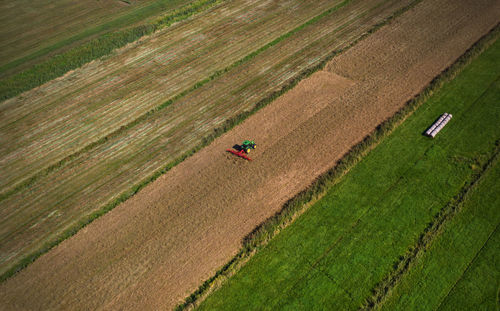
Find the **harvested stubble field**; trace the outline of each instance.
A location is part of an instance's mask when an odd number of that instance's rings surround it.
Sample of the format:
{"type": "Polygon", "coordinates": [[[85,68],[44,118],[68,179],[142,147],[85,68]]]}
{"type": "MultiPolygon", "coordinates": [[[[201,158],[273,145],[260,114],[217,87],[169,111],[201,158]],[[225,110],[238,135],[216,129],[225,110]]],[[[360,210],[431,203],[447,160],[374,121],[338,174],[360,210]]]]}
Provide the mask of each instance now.
{"type": "Polygon", "coordinates": [[[297,7],[289,1],[287,6],[272,4],[258,6],[242,1],[220,6],[200,17],[203,24],[196,18],[121,51],[109,59],[93,63],[62,78],[0,104],[3,110],[2,143],[0,150],[3,177],[2,181],[0,245],[0,271],[4,272],[23,257],[39,249],[41,244],[52,240],[86,216],[136,191],[136,186],[199,144],[226,120],[255,108],[256,104],[278,90],[303,71],[317,64],[329,54],[346,46],[395,11],[414,2],[389,0],[363,1],[337,2],[297,2],[299,11],[288,11],[286,7],[297,7]]]}
{"type": "MultiPolygon", "coordinates": [[[[390,289],[396,284],[389,301],[383,306],[385,310],[436,310],[476,255],[487,242],[500,223],[498,182],[500,143],[499,112],[500,90],[500,40],[496,41],[483,54],[473,61],[453,80],[436,92],[398,128],[378,145],[337,184],[293,223],[256,254],[239,272],[200,306],[200,310],[252,309],[327,310],[357,310],[373,295],[372,290],[394,270],[395,263],[402,262],[401,258],[417,258],[408,270],[400,273],[398,282],[383,284],[390,289]],[[453,111],[453,119],[434,140],[421,134],[432,120],[443,111],[453,111]],[[422,236],[426,236],[424,244],[420,243],[422,236]]],[[[486,294],[476,293],[469,300],[477,302],[486,297],[485,306],[495,304],[495,284],[481,286],[489,290],[486,294]]],[[[477,271],[486,284],[490,274],[498,275],[499,265],[477,271]]],[[[447,306],[459,309],[451,300],[447,306]]]]}
{"type": "MultiPolygon", "coordinates": [[[[237,252],[242,238],[258,224],[278,210],[281,204],[312,181],[318,174],[331,167],[349,148],[402,106],[479,38],[498,23],[498,1],[486,0],[467,2],[424,0],[388,26],[384,27],[332,62],[326,71],[315,74],[239,126],[173,169],[120,206],[83,229],[77,234],[40,258],[26,269],[0,285],[0,301],[10,308],[68,308],[84,305],[89,308],[171,308],[200,284],[237,252]],[[249,135],[259,142],[259,148],[254,155],[254,163],[242,162],[222,152],[228,147],[249,135]]],[[[225,85],[214,78],[196,91],[208,86],[214,91],[225,85]]],[[[93,167],[87,165],[85,170],[72,170],[75,177],[93,167]]],[[[164,108],[183,109],[174,103],[164,108]]],[[[80,72],[92,71],[89,65],[80,72]]],[[[155,89],[153,80],[146,86],[155,89]]],[[[113,165],[119,167],[128,165],[118,162],[113,165]]],[[[100,155],[110,153],[104,148],[100,155]]],[[[95,195],[90,191],[87,200],[95,195]]],[[[268,64],[276,64],[271,57],[268,64]]],[[[179,140],[190,141],[191,136],[179,140]]],[[[146,147],[141,153],[150,153],[146,147]]],[[[162,40],[160,35],[151,39],[162,40]]],[[[96,71],[106,67],[101,64],[96,71]]],[[[316,9],[322,3],[315,2],[316,9]]],[[[97,162],[98,157],[89,158],[97,162]]],[[[158,136],[157,142],[165,137],[158,136]]]]}
{"type": "Polygon", "coordinates": [[[1,1],[0,6],[0,22],[2,26],[0,30],[0,78],[20,71],[50,56],[63,51],[76,44],[81,43],[99,35],[117,30],[154,15],[163,12],[177,8],[192,1],[188,0],[155,0],[127,1],[131,4],[119,0],[103,1],[88,1],[54,0],[46,1],[34,0],[18,0],[14,1],[1,1]]]}

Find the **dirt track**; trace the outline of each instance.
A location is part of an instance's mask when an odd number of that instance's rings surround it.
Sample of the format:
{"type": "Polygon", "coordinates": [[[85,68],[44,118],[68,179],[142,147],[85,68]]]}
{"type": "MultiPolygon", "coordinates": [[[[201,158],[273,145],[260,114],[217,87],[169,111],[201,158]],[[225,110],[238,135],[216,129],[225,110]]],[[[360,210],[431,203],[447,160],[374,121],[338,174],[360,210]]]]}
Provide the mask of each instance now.
{"type": "Polygon", "coordinates": [[[419,92],[430,80],[451,63],[482,35],[499,22],[500,4],[497,0],[464,1],[442,0],[424,0],[422,3],[350,50],[332,61],[324,72],[317,73],[194,156],[173,169],[127,202],[85,228],[75,236],[42,257],[24,271],[0,285],[0,304],[11,309],[45,309],[49,308],[72,309],[150,309],[171,308],[210,276],[238,250],[241,239],[259,223],[275,212],[283,202],[313,180],[317,175],[333,165],[336,160],[384,119],[390,116],[407,100],[419,92]],[[237,159],[223,152],[225,148],[247,137],[255,139],[259,144],[252,163],[237,159]]]}

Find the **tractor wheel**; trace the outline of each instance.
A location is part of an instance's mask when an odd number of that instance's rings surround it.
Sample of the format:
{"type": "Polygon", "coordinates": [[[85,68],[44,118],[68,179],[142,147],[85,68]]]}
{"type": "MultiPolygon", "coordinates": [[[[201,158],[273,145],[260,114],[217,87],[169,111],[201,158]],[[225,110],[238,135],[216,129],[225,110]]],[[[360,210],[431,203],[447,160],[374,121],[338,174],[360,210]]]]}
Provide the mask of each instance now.
{"type": "Polygon", "coordinates": [[[246,149],[246,153],[249,153],[251,149],[246,149]]]}

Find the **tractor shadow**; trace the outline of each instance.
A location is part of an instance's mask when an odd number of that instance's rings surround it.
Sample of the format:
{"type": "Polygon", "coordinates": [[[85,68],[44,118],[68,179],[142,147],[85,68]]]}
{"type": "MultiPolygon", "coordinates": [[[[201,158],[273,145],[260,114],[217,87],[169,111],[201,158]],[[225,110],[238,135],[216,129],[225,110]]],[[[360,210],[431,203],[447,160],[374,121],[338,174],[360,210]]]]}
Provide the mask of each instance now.
{"type": "Polygon", "coordinates": [[[235,144],[232,148],[236,150],[237,151],[242,151],[243,149],[243,147],[241,145],[237,144],[235,144]]]}

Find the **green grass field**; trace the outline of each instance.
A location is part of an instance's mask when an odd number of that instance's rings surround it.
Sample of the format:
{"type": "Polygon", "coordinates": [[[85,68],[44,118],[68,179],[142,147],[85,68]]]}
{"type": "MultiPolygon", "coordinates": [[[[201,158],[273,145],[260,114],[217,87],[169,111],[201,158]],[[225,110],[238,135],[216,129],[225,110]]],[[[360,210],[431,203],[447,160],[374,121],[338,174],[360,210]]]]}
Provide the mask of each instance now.
{"type": "MultiPolygon", "coordinates": [[[[498,310],[499,302],[500,274],[500,258],[498,255],[498,251],[500,244],[500,233],[497,227],[489,239],[471,263],[445,299],[441,303],[439,310],[457,310],[457,306],[461,306],[465,310],[472,310],[475,308],[482,310],[498,310]]],[[[500,178],[499,170],[497,165],[496,173],[489,178],[492,182],[490,183],[493,187],[500,178]]],[[[498,198],[498,189],[495,193],[497,197],[496,204],[500,205],[498,198]]],[[[492,187],[489,192],[491,196],[493,191],[498,188],[492,187]]],[[[477,192],[482,196],[485,192],[477,192]]]]}
{"type": "Polygon", "coordinates": [[[500,244],[500,235],[497,227],[500,222],[500,192],[498,188],[498,182],[500,178],[500,165],[497,159],[496,165],[487,171],[482,181],[472,192],[459,213],[446,225],[441,235],[437,237],[431,246],[415,263],[408,273],[396,286],[381,309],[388,310],[434,310],[438,309],[451,310],[472,310],[476,309],[487,310],[495,310],[496,298],[500,277],[500,262],[497,255],[500,244]]]}
{"type": "MultiPolygon", "coordinates": [[[[500,110],[500,88],[499,73],[500,41],[497,42],[469,65],[452,81],[447,83],[349,173],[340,183],[330,189],[328,193],[255,255],[247,264],[222,287],[201,304],[202,309],[358,309],[372,294],[372,289],[394,270],[395,266],[418,241],[420,236],[438,216],[440,211],[457,203],[458,195],[467,189],[471,181],[477,179],[483,168],[498,150],[500,110]],[[453,119],[434,140],[423,136],[422,132],[443,112],[453,113],[453,119]]],[[[480,227],[475,229],[487,235],[491,232],[480,227]]],[[[450,258],[444,258],[442,262],[446,263],[450,258]]]]}

